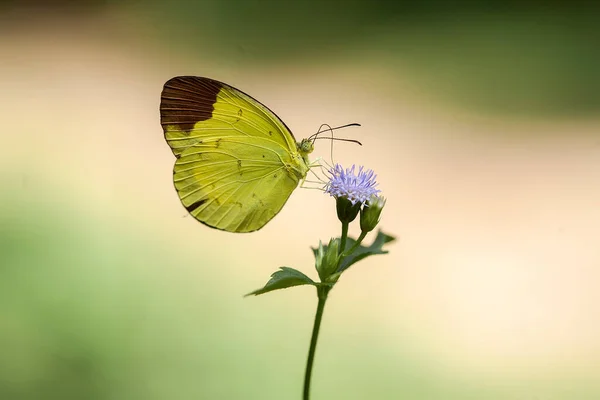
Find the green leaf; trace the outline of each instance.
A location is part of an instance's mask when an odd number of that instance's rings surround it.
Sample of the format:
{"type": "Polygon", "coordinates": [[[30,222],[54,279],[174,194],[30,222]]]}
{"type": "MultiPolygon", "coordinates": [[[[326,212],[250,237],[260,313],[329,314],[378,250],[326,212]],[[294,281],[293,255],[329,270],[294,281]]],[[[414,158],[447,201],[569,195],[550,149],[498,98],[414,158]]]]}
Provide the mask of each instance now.
{"type": "MultiPolygon", "coordinates": [[[[339,274],[355,263],[363,259],[372,255],[383,254],[389,253],[388,251],[383,249],[384,245],[395,240],[393,236],[386,234],[379,230],[375,239],[372,244],[368,247],[361,245],[350,254],[343,259],[336,274],[339,274]]],[[[350,249],[356,242],[354,238],[347,237],[346,249],[350,249]]],[[[317,256],[318,249],[313,248],[313,253],[317,256]]],[[[324,246],[324,251],[327,251],[328,246],[324,246]]]]}
{"type": "Polygon", "coordinates": [[[287,267],[281,267],[280,269],[272,274],[270,279],[263,288],[259,289],[247,294],[246,296],[263,294],[274,290],[283,289],[295,286],[311,284],[309,285],[318,285],[303,273],[295,269],[287,267]]]}
{"type": "MultiPolygon", "coordinates": [[[[384,245],[395,240],[395,237],[386,234],[379,230],[375,239],[370,246],[366,247],[361,244],[353,253],[344,258],[342,261],[338,272],[341,272],[345,270],[355,263],[369,256],[380,254],[387,254],[388,250],[383,250],[384,245]]],[[[347,248],[351,248],[354,244],[355,240],[349,237],[347,243],[347,248]]]]}

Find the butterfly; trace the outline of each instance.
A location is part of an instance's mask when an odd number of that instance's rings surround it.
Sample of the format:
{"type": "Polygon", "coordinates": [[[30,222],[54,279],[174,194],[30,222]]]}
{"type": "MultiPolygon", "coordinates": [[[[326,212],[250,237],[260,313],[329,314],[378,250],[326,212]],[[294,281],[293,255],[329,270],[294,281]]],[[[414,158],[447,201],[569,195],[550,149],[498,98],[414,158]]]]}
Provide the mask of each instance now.
{"type": "Polygon", "coordinates": [[[251,232],[262,228],[279,212],[299,183],[304,180],[311,166],[308,156],[314,149],[313,140],[305,139],[297,142],[290,130],[276,114],[251,96],[225,83],[203,77],[179,76],[166,81],[161,95],[160,116],[165,138],[176,158],[173,174],[174,184],[182,204],[193,217],[210,227],[231,232],[251,232]]]}

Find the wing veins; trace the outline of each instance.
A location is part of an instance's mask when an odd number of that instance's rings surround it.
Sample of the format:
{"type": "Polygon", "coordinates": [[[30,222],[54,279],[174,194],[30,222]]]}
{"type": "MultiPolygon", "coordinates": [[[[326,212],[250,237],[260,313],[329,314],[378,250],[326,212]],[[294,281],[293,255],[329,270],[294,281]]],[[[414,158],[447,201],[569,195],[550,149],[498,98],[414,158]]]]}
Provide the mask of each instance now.
{"type": "MultiPolygon", "coordinates": [[[[241,96],[242,92],[238,93],[232,91],[231,95],[227,94],[231,98],[232,95],[234,95],[239,99],[246,103],[250,104],[263,114],[263,119],[268,119],[271,124],[276,128],[284,139],[288,146],[288,150],[295,151],[296,149],[295,144],[295,139],[293,135],[285,125],[278,120],[278,118],[273,118],[274,113],[260,103],[256,101],[256,105],[250,102],[241,96]],[[287,137],[281,132],[280,125],[284,125],[282,127],[288,131],[294,140],[294,143],[290,143],[287,137]]],[[[231,105],[235,104],[229,103],[231,105]]]]}
{"type": "MultiPolygon", "coordinates": [[[[220,190],[229,185],[239,183],[240,182],[236,181],[225,183],[218,187],[216,187],[209,192],[206,192],[205,197],[208,197],[208,202],[206,202],[200,207],[197,209],[205,209],[208,205],[213,203],[213,202],[220,197],[217,195],[213,197],[209,196],[215,191],[220,190]]],[[[207,184],[202,187],[200,187],[195,190],[184,195],[180,195],[180,199],[182,200],[195,193],[211,184],[207,184]]],[[[266,174],[261,177],[253,178],[252,180],[243,182],[241,183],[248,183],[259,180],[262,180],[272,173],[271,171],[270,173],[266,174]]],[[[217,209],[211,214],[211,216],[222,207],[222,205],[217,205],[217,209]]],[[[241,185],[235,189],[234,193],[242,187],[241,185]]],[[[226,199],[231,198],[232,194],[226,199]]],[[[221,180],[225,178],[224,176],[221,180]]]]}
{"type": "MultiPolygon", "coordinates": [[[[248,168],[254,167],[254,168],[270,166],[276,166],[278,167],[282,165],[277,162],[273,161],[253,160],[241,160],[246,162],[250,161],[259,162],[260,165],[246,165],[242,167],[244,170],[248,168]]],[[[201,167],[196,166],[192,166],[184,169],[180,169],[176,171],[176,173],[185,172],[201,167]]],[[[206,169],[215,165],[218,165],[222,163],[217,163],[212,162],[207,164],[203,164],[202,169],[206,169]]],[[[236,161],[232,160],[223,163],[233,163],[236,161]]]]}
{"type": "MultiPolygon", "coordinates": [[[[215,187],[211,192],[207,192],[207,196],[214,191],[220,189],[225,186],[232,183],[240,183],[244,184],[251,183],[257,180],[261,180],[273,173],[283,169],[283,166],[273,170],[266,173],[262,176],[249,179],[251,180],[236,180],[232,182],[223,185],[219,187],[215,187]]],[[[232,176],[237,175],[238,171],[234,171],[227,174],[217,179],[213,182],[200,186],[192,192],[186,193],[185,197],[191,194],[195,193],[199,190],[203,189],[210,185],[232,176]]],[[[193,185],[193,183],[177,189],[180,191],[193,185]]],[[[194,177],[195,175],[189,175],[194,177]]]]}
{"type": "MultiPolygon", "coordinates": [[[[240,172],[253,172],[265,169],[267,168],[264,166],[252,166],[239,171],[229,172],[224,176],[217,179],[217,181],[239,173],[240,172]]],[[[203,173],[203,171],[199,171],[195,173],[187,174],[183,177],[177,179],[173,178],[175,183],[186,181],[185,180],[199,175],[203,173]]],[[[206,180],[211,179],[217,176],[224,171],[217,171],[205,177],[206,180]]],[[[277,172],[284,167],[279,166],[279,167],[269,169],[268,173],[263,176],[265,176],[270,173],[277,172]]],[[[176,176],[184,172],[192,171],[195,168],[189,168],[189,169],[177,171],[176,176]]],[[[253,180],[237,180],[237,182],[248,183],[253,180]]],[[[182,190],[194,184],[192,183],[179,189],[182,190]]],[[[258,179],[257,177],[252,179],[258,179]]]]}

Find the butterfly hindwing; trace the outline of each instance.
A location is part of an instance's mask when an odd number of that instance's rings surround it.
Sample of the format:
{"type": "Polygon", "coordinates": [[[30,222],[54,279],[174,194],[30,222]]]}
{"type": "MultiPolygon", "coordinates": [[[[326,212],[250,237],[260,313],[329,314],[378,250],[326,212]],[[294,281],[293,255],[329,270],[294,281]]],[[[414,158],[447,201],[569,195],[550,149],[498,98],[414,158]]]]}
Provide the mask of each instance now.
{"type": "Polygon", "coordinates": [[[278,155],[265,149],[265,158],[257,159],[243,157],[245,146],[256,146],[261,142],[253,138],[238,138],[234,144],[223,139],[219,142],[197,144],[187,149],[177,160],[174,169],[174,181],[182,203],[193,216],[210,226],[229,231],[244,232],[255,230],[267,223],[281,208],[298,183],[286,171],[278,160],[278,155]],[[221,147],[230,147],[225,151],[221,147]]]}

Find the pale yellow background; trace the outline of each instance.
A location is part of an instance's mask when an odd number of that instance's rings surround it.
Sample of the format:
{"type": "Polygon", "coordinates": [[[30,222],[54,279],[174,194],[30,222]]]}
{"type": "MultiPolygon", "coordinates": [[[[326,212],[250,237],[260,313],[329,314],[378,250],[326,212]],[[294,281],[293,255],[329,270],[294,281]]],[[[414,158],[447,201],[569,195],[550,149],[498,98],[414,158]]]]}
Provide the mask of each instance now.
{"type": "MultiPolygon", "coordinates": [[[[437,94],[436,81],[423,78],[429,72],[386,62],[390,55],[369,46],[369,38],[324,57],[257,62],[250,47],[242,47],[236,57],[220,56],[210,43],[179,49],[168,38],[153,34],[157,20],[140,17],[135,7],[110,7],[81,15],[5,9],[0,32],[0,116],[2,123],[0,157],[1,284],[0,331],[0,398],[10,399],[143,399],[298,398],[316,299],[312,289],[298,288],[253,299],[241,295],[262,286],[278,266],[296,267],[316,279],[310,247],[339,233],[332,199],[318,191],[297,190],[279,215],[260,232],[236,235],[209,229],[187,216],[172,186],[173,156],[163,138],[158,112],[161,85],[173,75],[194,74],[220,79],[251,94],[276,112],[299,138],[311,135],[323,122],[332,125],[359,122],[363,126],[340,131],[338,135],[362,141],[363,147],[337,142],[334,155],[337,162],[362,164],[374,170],[387,201],[380,227],[398,238],[387,256],[374,257],[353,267],[333,290],[326,311],[316,359],[313,393],[315,399],[600,399],[600,122],[595,114],[493,112],[437,94]]],[[[322,140],[314,154],[329,159],[329,144],[322,140]]]]}

